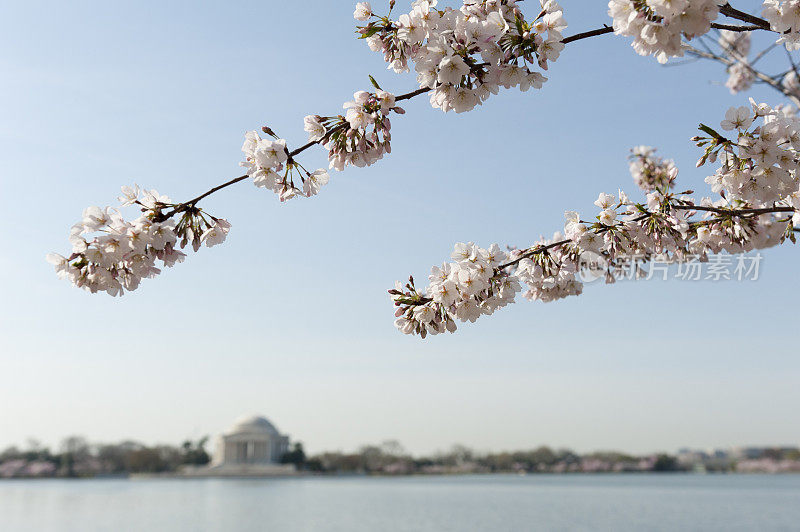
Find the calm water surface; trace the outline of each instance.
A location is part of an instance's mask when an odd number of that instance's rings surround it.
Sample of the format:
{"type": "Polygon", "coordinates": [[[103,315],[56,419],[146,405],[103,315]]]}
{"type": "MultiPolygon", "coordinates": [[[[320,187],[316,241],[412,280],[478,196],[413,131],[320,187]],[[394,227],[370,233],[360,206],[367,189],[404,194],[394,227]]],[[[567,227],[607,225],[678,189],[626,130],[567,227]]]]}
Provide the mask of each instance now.
{"type": "Polygon", "coordinates": [[[494,476],[379,478],[362,477],[237,480],[208,479],[186,480],[0,480],[0,529],[4,531],[256,531],[472,531],[587,530],[640,531],[708,531],[800,531],[800,475],[775,476],[695,475],[630,475],[494,476]]]}

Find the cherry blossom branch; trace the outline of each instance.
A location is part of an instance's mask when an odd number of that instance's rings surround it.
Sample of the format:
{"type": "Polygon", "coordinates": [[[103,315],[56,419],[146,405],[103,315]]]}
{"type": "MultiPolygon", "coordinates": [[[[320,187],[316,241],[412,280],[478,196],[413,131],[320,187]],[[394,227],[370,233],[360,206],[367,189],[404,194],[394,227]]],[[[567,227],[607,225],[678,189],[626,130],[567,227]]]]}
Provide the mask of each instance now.
{"type": "MultiPolygon", "coordinates": [[[[651,219],[638,230],[658,232],[665,231],[657,240],[669,238],[670,230],[676,234],[690,232],[697,240],[687,248],[694,246],[704,256],[708,250],[704,247],[712,234],[710,228],[726,223],[726,217],[684,224],[684,229],[669,228],[670,210],[686,210],[714,212],[729,216],[752,217],[783,212],[797,213],[797,208],[781,207],[733,209],[690,205],[675,205],[673,201],[686,201],[673,195],[667,195],[657,211],[647,211],[643,205],[626,203],[628,209],[636,209],[647,212],[637,217],[620,223],[610,219],[607,226],[603,218],[616,201],[613,196],[601,194],[595,205],[606,207],[599,217],[600,222],[588,229],[576,217],[576,213],[567,213],[567,234],[572,236],[544,245],[538,245],[520,254],[512,252],[514,259],[492,267],[497,257],[506,255],[494,245],[486,251],[472,244],[457,244],[452,256],[457,262],[433,268],[430,287],[422,292],[418,291],[412,276],[404,289],[399,282],[389,292],[397,309],[395,324],[403,333],[425,335],[456,331],[455,319],[472,322],[483,313],[491,314],[495,309],[513,302],[515,293],[519,290],[519,276],[529,284],[539,284],[542,272],[533,274],[532,268],[550,269],[551,281],[558,285],[558,271],[568,262],[567,272],[575,272],[575,267],[588,250],[583,242],[597,241],[598,237],[610,232],[615,236],[605,241],[612,249],[593,254],[605,261],[608,276],[612,267],[618,267],[616,254],[629,248],[621,242],[630,238],[624,234],[636,230],[637,224],[651,219]],[[531,263],[532,258],[545,255],[540,261],[531,263]],[[505,274],[504,270],[516,266],[516,270],[505,274]],[[556,251],[555,257],[550,257],[550,251],[556,251]],[[481,310],[486,304],[488,312],[481,310]]],[[[567,292],[562,295],[544,295],[546,301],[580,293],[580,283],[568,280],[567,292]]],[[[755,224],[750,220],[750,229],[740,227],[731,230],[746,240],[748,232],[757,232],[755,224]]],[[[639,256],[645,260],[660,253],[657,249],[639,256]]],[[[784,237],[795,241],[793,234],[800,231],[789,225],[789,235],[784,237]]],[[[621,201],[614,210],[624,205],[621,201]]],[[[781,228],[779,220],[775,227],[781,228]]],[[[681,248],[673,248],[674,253],[681,248]]]]}
{"type": "MultiPolygon", "coordinates": [[[[733,31],[748,31],[760,29],[769,29],[769,22],[733,8],[729,3],[720,7],[720,13],[729,17],[751,23],[751,26],[736,26],[712,23],[711,27],[733,31]]],[[[195,207],[198,202],[210,195],[229,186],[245,180],[248,176],[243,175],[217,186],[191,200],[179,204],[170,211],[156,216],[156,221],[163,221],[190,208],[195,207]]],[[[604,24],[603,27],[562,38],[561,43],[565,45],[580,40],[594,37],[615,32],[614,28],[604,24]]],[[[323,144],[327,137],[322,139],[311,141],[300,147],[288,153],[289,160],[317,144],[323,144]]],[[[396,97],[396,101],[408,100],[431,91],[427,86],[396,97]]],[[[768,82],[788,97],[793,98],[800,107],[800,101],[784,90],[770,78],[754,71],[761,81],[768,82]]],[[[711,53],[704,52],[691,48],[691,52],[701,56],[717,60],[730,65],[724,58],[711,53]]]]}
{"type": "MultiPolygon", "coordinates": [[[[621,190],[617,196],[601,193],[594,204],[601,209],[594,222],[583,221],[576,212],[567,211],[564,231],[524,251],[504,253],[496,244],[484,250],[472,243],[457,243],[451,256],[454,261],[432,269],[428,288],[417,290],[412,276],[404,287],[400,282],[389,292],[395,307],[395,325],[402,333],[422,336],[456,331],[456,321],[471,322],[513,302],[522,285],[527,285],[526,298],[547,302],[581,294],[585,280],[583,267],[587,261],[594,262],[610,283],[631,256],[639,257],[645,263],[662,256],[668,261],[686,262],[691,256],[710,261],[709,255],[724,252],[739,254],[796,240],[795,225],[800,225],[800,194],[796,179],[800,166],[800,120],[782,109],[752,102],[750,107],[729,108],[720,126],[724,131],[734,131],[736,141],[729,140],[703,123],[698,128],[708,136],[693,136],[692,141],[705,150],[697,166],[719,161],[721,167],[705,180],[720,197],[717,202],[705,197],[698,206],[688,195],[693,191],[672,192],[678,171],[673,162],[656,157],[652,148],[639,147],[632,150],[630,169],[634,180],[647,194],[646,203],[634,203],[621,190]],[[717,216],[698,216],[705,211],[717,216]]],[[[640,262],[636,266],[636,274],[641,273],[640,262]]]]}
{"type": "MultiPolygon", "coordinates": [[[[670,207],[675,210],[700,211],[717,213],[730,217],[751,217],[777,213],[796,213],[796,208],[778,206],[766,208],[734,209],[719,208],[699,205],[671,205],[670,207]]],[[[497,266],[493,269],[496,273],[500,272],[536,255],[574,243],[572,239],[563,239],[546,245],[536,245],[523,252],[513,259],[497,266]]],[[[430,297],[420,297],[407,303],[412,306],[424,305],[435,301],[430,297]]],[[[641,222],[660,213],[652,212],[645,212],[644,214],[629,221],[631,224],[641,222]]],[[[598,229],[593,233],[599,236],[615,228],[611,226],[605,226],[598,229]]],[[[694,222],[698,225],[702,225],[712,222],[723,221],[721,219],[694,222]]],[[[799,232],[800,229],[792,229],[799,232]]]]}
{"type": "MultiPolygon", "coordinates": [[[[230,181],[214,187],[208,191],[190,200],[179,204],[171,210],[156,216],[156,221],[161,222],[189,209],[195,207],[197,203],[211,194],[247,179],[248,175],[244,175],[231,179],[230,181]]],[[[604,25],[602,28],[580,33],[564,38],[561,42],[565,44],[585,39],[610,33],[614,31],[612,27],[604,25]]],[[[287,151],[289,160],[293,158],[314,146],[318,144],[324,144],[331,134],[341,130],[341,127],[330,130],[323,139],[313,140],[292,151],[287,151]]],[[[409,100],[431,91],[429,87],[425,87],[403,94],[396,96],[394,101],[402,101],[409,100]]]]}

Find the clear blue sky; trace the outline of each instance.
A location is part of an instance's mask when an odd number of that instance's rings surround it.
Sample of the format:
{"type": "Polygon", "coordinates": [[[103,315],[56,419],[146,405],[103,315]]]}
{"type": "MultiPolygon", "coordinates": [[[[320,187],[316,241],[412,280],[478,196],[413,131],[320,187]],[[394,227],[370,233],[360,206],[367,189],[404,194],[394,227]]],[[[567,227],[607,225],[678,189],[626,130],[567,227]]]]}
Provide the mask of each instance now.
{"type": "MultiPolygon", "coordinates": [[[[413,80],[385,70],[382,58],[353,37],[352,2],[46,2],[6,3],[0,10],[0,212],[5,249],[0,256],[0,448],[34,436],[51,445],[72,433],[97,441],[173,442],[221,431],[241,414],[259,412],[313,450],[350,448],[395,437],[418,453],[460,442],[481,449],[508,449],[550,444],[585,450],[613,448],[637,452],[693,447],[800,442],[797,337],[797,248],[766,251],[759,282],[645,282],[589,286],[582,297],[548,305],[523,301],[452,335],[422,341],[396,333],[386,289],[410,273],[423,280],[458,241],[523,245],[562,227],[564,209],[590,214],[599,191],[634,190],[625,158],[631,146],[649,143],[678,162],[682,186],[704,191],[705,171],[693,169],[698,153],[689,141],[699,121],[718,124],[728,106],[747,102],[726,92],[722,68],[703,62],[670,69],[634,54],[627,39],[607,36],[568,45],[542,91],[505,91],[468,115],[442,114],[420,98],[406,104],[408,114],[393,120],[393,154],[374,167],[337,173],[318,198],[281,205],[272,194],[244,183],[209,198],[202,206],[234,224],[227,244],[199,253],[122,299],[85,293],[56,278],[43,256],[50,251],[66,252],[68,231],[86,206],[113,204],[121,186],[139,183],[181,201],[238,174],[243,132],[268,124],[295,147],[306,140],[301,124],[306,113],[332,114],[373,76],[397,94],[415,88],[413,80]]],[[[604,2],[563,1],[571,35],[609,22],[604,2]]],[[[301,160],[322,166],[324,151],[317,148],[301,160]]],[[[774,95],[759,88],[755,97],[775,103],[774,95]]]]}

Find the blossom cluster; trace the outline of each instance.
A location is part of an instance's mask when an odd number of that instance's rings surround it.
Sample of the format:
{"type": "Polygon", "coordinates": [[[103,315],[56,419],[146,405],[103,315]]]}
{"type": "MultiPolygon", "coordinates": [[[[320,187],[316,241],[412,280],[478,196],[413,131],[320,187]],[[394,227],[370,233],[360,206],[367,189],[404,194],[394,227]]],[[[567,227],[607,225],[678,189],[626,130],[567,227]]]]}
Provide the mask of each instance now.
{"type": "Polygon", "coordinates": [[[641,257],[643,263],[654,261],[683,262],[723,252],[738,254],[777,245],[788,238],[794,241],[794,224],[800,224],[800,200],[795,167],[796,119],[784,110],[753,103],[750,108],[731,108],[722,124],[722,129],[738,131],[737,142],[729,141],[707,126],[700,127],[711,136],[694,138],[707,151],[700,163],[714,162],[720,152],[721,171],[708,179],[714,191],[722,193],[720,199],[703,198],[698,202],[686,192],[676,193],[671,190],[678,172],[673,162],[656,157],[651,147],[637,147],[632,150],[631,171],[636,182],[647,194],[644,202],[634,202],[622,190],[616,195],[601,193],[595,202],[599,211],[592,221],[583,220],[577,212],[566,211],[564,231],[527,249],[501,254],[496,244],[486,251],[472,244],[458,244],[452,256],[456,263],[433,269],[429,288],[418,291],[412,281],[404,287],[399,284],[390,293],[397,309],[395,325],[405,334],[421,334],[455,330],[455,320],[472,321],[514,301],[515,294],[525,286],[525,298],[547,302],[581,294],[583,290],[582,266],[587,260],[604,265],[606,283],[618,279],[617,271],[628,264],[627,257],[641,257]],[[748,174],[734,183],[732,173],[748,174]],[[750,131],[756,118],[762,119],[763,124],[750,131]],[[499,286],[510,287],[503,296],[499,286]]]}
{"type": "Polygon", "coordinates": [[[634,181],[639,188],[647,192],[655,190],[665,191],[672,188],[678,174],[678,170],[673,161],[663,159],[655,155],[655,149],[648,146],[637,146],[631,150],[629,169],[634,181]]]}
{"type": "Polygon", "coordinates": [[[255,131],[250,131],[245,134],[245,141],[242,147],[246,159],[239,165],[244,167],[256,186],[270,190],[277,194],[282,202],[301,195],[307,197],[315,195],[319,192],[320,188],[329,182],[329,175],[323,168],[310,172],[304,168],[290,156],[286,146],[286,141],[275,136],[269,128],[264,128],[264,132],[271,135],[274,139],[264,139],[255,131]],[[299,176],[300,182],[299,187],[294,180],[295,176],[299,176]]]}
{"type": "Polygon", "coordinates": [[[309,137],[309,141],[320,142],[328,150],[330,168],[340,171],[349,165],[360,167],[368,166],[378,161],[386,154],[391,153],[391,126],[390,113],[404,114],[404,110],[396,104],[396,98],[394,94],[379,89],[374,93],[359,91],[355,93],[353,101],[346,102],[343,106],[346,111],[346,116],[326,117],[311,115],[305,117],[305,129],[309,137]]]}
{"type": "MultiPolygon", "coordinates": [[[[742,217],[738,218],[714,217],[707,215],[706,220],[696,228],[694,240],[689,247],[690,251],[696,251],[702,255],[724,251],[730,254],[739,254],[772,247],[782,242],[787,236],[787,231],[791,231],[793,224],[786,217],[770,216],[742,217]]],[[[712,202],[706,202],[705,206],[722,207],[729,207],[730,203],[723,199],[712,202]]],[[[740,207],[751,207],[747,204],[739,204],[740,207]]],[[[796,212],[794,215],[796,223],[798,216],[796,212]]]]}
{"type": "Polygon", "coordinates": [[[109,207],[101,208],[94,206],[85,209],[81,220],[72,227],[69,239],[72,246],[72,254],[67,257],[54,253],[47,254],[47,260],[54,266],[59,277],[93,293],[105,292],[112,296],[121,295],[138,287],[142,279],[155,277],[162,271],[157,265],[157,259],[163,266],[170,267],[185,260],[185,254],[174,247],[180,242],[181,249],[190,244],[196,252],[202,244],[211,247],[224,241],[231,227],[227,220],[211,217],[196,208],[187,208],[177,225],[171,218],[162,220],[162,210],[177,206],[154,190],[141,190],[137,187],[122,187],[123,194],[120,198],[121,206],[138,205],[141,209],[141,215],[130,221],[126,220],[118,209],[109,207]]]}
{"type": "Polygon", "coordinates": [[[762,14],[763,16],[770,24],[771,29],[781,34],[777,42],[785,45],[788,50],[795,50],[800,49],[800,0],[764,0],[762,14]]]}
{"type": "Polygon", "coordinates": [[[719,16],[718,0],[609,0],[609,14],[613,20],[614,34],[633,37],[632,46],[637,53],[644,56],[654,55],[660,63],[665,63],[672,57],[683,57],[682,38],[689,40],[706,33],[710,30],[712,22],[719,16]]]}
{"type": "Polygon", "coordinates": [[[729,57],[736,59],[737,58],[746,57],[750,54],[751,46],[752,36],[750,31],[735,31],[722,29],[719,33],[718,43],[723,49],[729,57]]]}
{"type": "Polygon", "coordinates": [[[557,60],[564,47],[561,32],[567,27],[560,5],[553,0],[541,0],[541,9],[533,21],[526,20],[516,0],[465,0],[460,10],[451,8],[437,9],[437,0],[415,0],[411,12],[399,16],[397,21],[375,15],[366,1],[359,3],[354,18],[369,23],[358,30],[373,51],[382,52],[391,69],[397,72],[407,72],[413,63],[420,87],[431,90],[430,100],[433,108],[460,113],[471,110],[499,91],[500,87],[508,88],[517,87],[524,92],[531,88],[541,88],[546,79],[536,68],[547,70],[548,62],[557,60]]]}
{"type": "Polygon", "coordinates": [[[510,257],[495,244],[487,249],[480,248],[472,243],[458,243],[451,255],[454,262],[444,264],[440,267],[434,267],[429,277],[430,283],[424,293],[417,292],[412,276],[405,287],[399,282],[389,292],[397,308],[395,326],[406,334],[433,335],[457,330],[456,320],[474,322],[482,315],[488,315],[512,302],[521,286],[515,277],[508,275],[499,267],[510,257]]]}
{"type": "MultiPolygon", "coordinates": [[[[523,294],[526,299],[550,302],[581,294],[583,289],[583,284],[577,277],[580,256],[578,246],[565,243],[558,243],[563,236],[559,233],[555,233],[552,239],[540,241],[534,248],[534,253],[525,254],[516,267],[512,275],[527,286],[527,290],[523,294]],[[547,250],[542,252],[538,249],[547,250]]],[[[582,233],[580,228],[574,228],[578,231],[575,236],[576,240],[583,241],[585,246],[597,249],[602,240],[588,231],[582,233]]],[[[571,224],[578,221],[572,217],[572,213],[567,213],[571,224]]]]}
{"type": "Polygon", "coordinates": [[[788,94],[796,98],[800,98],[800,78],[797,73],[794,69],[793,69],[786,73],[781,81],[782,86],[788,94]]]}
{"type": "Polygon", "coordinates": [[[751,45],[751,32],[737,32],[729,30],[721,30],[718,43],[727,57],[732,63],[727,69],[729,77],[725,84],[733,95],[750,89],[755,81],[755,73],[748,61],[748,56],[751,45]]]}
{"type": "Polygon", "coordinates": [[[730,201],[739,200],[762,206],[770,205],[785,199],[798,191],[798,161],[800,145],[800,120],[787,108],[772,108],[765,104],[757,104],[751,99],[752,105],[729,109],[720,125],[723,130],[732,132],[737,136],[729,140],[707,126],[702,127],[709,137],[696,137],[699,146],[705,147],[706,151],[699,163],[712,162],[718,158],[721,164],[716,173],[708,177],[706,181],[715,193],[720,193],[730,201]]]}

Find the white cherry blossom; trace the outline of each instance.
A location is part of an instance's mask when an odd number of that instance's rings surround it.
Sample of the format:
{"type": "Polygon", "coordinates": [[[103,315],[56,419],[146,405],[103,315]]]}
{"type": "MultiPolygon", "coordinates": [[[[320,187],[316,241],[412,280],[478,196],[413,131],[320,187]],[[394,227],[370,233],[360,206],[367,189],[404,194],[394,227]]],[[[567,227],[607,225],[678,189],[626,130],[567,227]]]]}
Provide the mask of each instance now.
{"type": "Polygon", "coordinates": [[[372,14],[372,10],[371,6],[369,2],[358,2],[355,9],[354,14],[355,20],[361,21],[365,21],[369,19],[372,14]]]}

